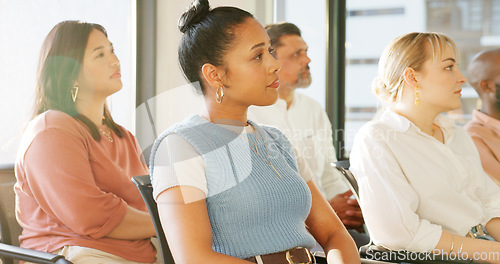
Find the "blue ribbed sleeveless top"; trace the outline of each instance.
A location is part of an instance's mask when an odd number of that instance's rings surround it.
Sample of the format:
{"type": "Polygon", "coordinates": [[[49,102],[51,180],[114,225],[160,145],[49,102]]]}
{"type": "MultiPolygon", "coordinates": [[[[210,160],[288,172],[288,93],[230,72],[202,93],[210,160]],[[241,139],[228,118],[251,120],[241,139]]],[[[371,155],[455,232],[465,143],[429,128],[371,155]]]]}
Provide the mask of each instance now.
{"type": "Polygon", "coordinates": [[[151,177],[161,177],[154,174],[154,164],[155,154],[162,140],[170,134],[175,133],[190,143],[204,159],[208,192],[206,202],[213,235],[213,249],[217,252],[244,259],[249,257],[277,252],[299,246],[309,248],[315,247],[315,240],[305,227],[305,221],[310,211],[312,200],[309,188],[298,172],[296,158],[291,146],[285,135],[275,128],[266,126],[260,126],[248,120],[255,129],[255,133],[239,134],[208,121],[197,115],[192,115],[180,123],[173,126],[160,135],[153,145],[150,164],[151,177]],[[249,144],[254,147],[253,143],[248,142],[255,142],[260,156],[249,148],[249,144]],[[281,179],[264,159],[268,160],[268,156],[271,163],[281,176],[281,179]]]}

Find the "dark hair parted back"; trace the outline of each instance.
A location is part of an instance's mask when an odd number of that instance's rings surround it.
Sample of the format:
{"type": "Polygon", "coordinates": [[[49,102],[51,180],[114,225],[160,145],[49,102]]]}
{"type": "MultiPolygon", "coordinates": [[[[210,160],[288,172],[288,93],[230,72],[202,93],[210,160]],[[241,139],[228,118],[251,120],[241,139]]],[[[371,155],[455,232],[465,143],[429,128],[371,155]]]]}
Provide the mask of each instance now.
{"type": "Polygon", "coordinates": [[[248,18],[253,18],[253,15],[248,12],[235,7],[219,7],[210,9],[208,0],[195,0],[187,11],[180,17],[178,26],[180,31],[184,33],[178,48],[178,53],[180,65],[187,80],[193,83],[199,82],[203,95],[205,92],[204,84],[201,80],[201,68],[205,63],[209,63],[215,66],[219,66],[223,65],[223,58],[226,52],[231,46],[235,38],[234,29],[248,18]]]}
{"type": "Polygon", "coordinates": [[[286,22],[281,22],[283,23],[271,24],[266,26],[265,28],[269,36],[271,41],[271,45],[273,48],[277,48],[281,46],[283,44],[279,41],[281,37],[287,35],[297,35],[301,37],[301,32],[299,28],[294,24],[286,22]]]}
{"type": "MultiPolygon", "coordinates": [[[[64,21],[57,24],[49,33],[45,39],[41,49],[38,68],[37,78],[36,93],[33,118],[42,113],[48,110],[56,110],[64,112],[81,121],[88,127],[94,139],[99,140],[101,137],[97,127],[93,122],[83,115],[79,114],[72,99],[71,90],[80,73],[85,52],[89,36],[92,30],[98,30],[107,36],[107,32],[101,25],[76,21],[64,21]]],[[[104,114],[104,123],[120,137],[123,137],[124,132],[121,127],[114,122],[107,107],[105,105],[104,114]]]]}

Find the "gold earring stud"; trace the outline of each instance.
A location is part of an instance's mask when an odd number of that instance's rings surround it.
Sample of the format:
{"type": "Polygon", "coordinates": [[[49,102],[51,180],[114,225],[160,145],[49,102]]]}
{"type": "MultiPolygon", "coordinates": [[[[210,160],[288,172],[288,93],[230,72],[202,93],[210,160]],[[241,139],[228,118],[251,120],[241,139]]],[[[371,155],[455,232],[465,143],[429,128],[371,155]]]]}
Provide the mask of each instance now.
{"type": "Polygon", "coordinates": [[[420,103],[420,90],[417,84],[415,87],[415,104],[417,107],[420,103]]]}

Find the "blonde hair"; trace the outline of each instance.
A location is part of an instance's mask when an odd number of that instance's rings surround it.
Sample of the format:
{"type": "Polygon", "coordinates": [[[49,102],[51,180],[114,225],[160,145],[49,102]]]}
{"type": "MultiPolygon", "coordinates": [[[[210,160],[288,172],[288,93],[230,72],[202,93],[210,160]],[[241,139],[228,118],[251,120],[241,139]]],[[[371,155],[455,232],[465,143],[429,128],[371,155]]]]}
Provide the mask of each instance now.
{"type": "Polygon", "coordinates": [[[386,101],[394,102],[400,100],[404,84],[404,72],[407,68],[411,68],[417,71],[421,71],[424,63],[431,55],[434,63],[438,59],[442,59],[444,55],[446,44],[451,48],[458,61],[458,52],[455,43],[447,36],[441,33],[427,33],[413,32],[398,37],[390,42],[383,52],[379,61],[378,68],[378,76],[373,80],[372,88],[375,94],[380,98],[386,101]]]}

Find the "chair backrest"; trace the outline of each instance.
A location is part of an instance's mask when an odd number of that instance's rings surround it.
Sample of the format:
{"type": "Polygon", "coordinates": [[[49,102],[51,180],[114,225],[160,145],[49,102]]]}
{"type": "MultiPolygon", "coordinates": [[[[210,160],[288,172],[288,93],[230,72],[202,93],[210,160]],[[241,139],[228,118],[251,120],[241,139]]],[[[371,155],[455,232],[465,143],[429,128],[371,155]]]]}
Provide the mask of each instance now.
{"type": "Polygon", "coordinates": [[[342,160],[344,161],[333,162],[332,165],[333,166],[343,175],[356,198],[359,202],[359,188],[356,180],[354,176],[350,170],[348,169],[350,165],[348,160],[342,160]]]}
{"type": "MultiPolygon", "coordinates": [[[[15,194],[13,188],[16,182],[14,167],[14,164],[5,164],[0,167],[0,243],[10,245],[19,246],[19,240],[18,238],[22,231],[22,229],[18,223],[15,216],[15,194]]],[[[2,264],[9,264],[18,263],[18,261],[2,257],[2,264]]]]}
{"type": "MultiPolygon", "coordinates": [[[[0,169],[0,243],[11,245],[15,242],[19,245],[18,239],[15,238],[15,234],[11,234],[10,229],[10,223],[13,217],[14,221],[16,217],[12,215],[16,210],[9,210],[14,204],[15,194],[14,196],[13,186],[16,181],[14,170],[14,164],[5,164],[0,169]]],[[[6,264],[13,264],[14,260],[1,257],[1,263],[6,264]]],[[[15,223],[17,224],[17,220],[15,223]]]]}
{"type": "Polygon", "coordinates": [[[153,197],[153,189],[151,185],[150,175],[134,176],[132,180],[137,187],[147,207],[153,222],[158,240],[160,248],[159,249],[162,253],[162,259],[164,264],[174,264],[173,257],[170,250],[162,227],[159,216],[156,202],[153,197]]]}
{"type": "Polygon", "coordinates": [[[15,212],[15,194],[13,188],[16,182],[16,179],[14,169],[14,164],[7,164],[0,167],[0,234],[0,242],[3,243],[16,246],[19,246],[19,242],[18,238],[22,231],[21,227],[18,223],[16,219],[15,212]]]}

